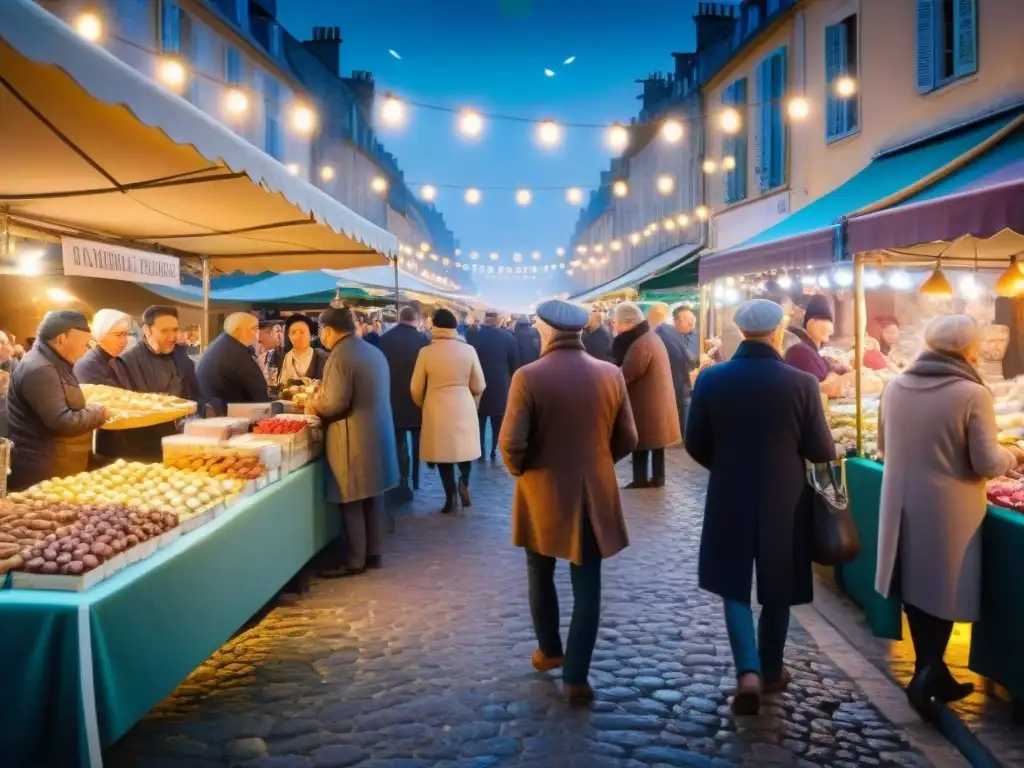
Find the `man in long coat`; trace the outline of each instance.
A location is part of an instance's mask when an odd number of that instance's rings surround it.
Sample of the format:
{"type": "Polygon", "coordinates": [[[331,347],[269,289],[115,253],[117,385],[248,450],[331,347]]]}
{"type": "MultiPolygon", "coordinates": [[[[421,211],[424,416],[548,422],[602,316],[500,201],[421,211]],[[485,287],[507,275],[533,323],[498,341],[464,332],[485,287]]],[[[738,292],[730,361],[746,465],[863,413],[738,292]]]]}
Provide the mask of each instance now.
{"type": "Polygon", "coordinates": [[[698,463],[710,470],[699,558],[699,585],[722,598],[738,681],[733,710],[738,714],[757,714],[762,693],[782,692],[791,679],[782,662],[791,606],[813,601],[811,546],[813,492],[807,482],[805,462],[822,463],[834,460],[834,446],[814,376],[787,365],[777,351],[783,317],[782,308],[774,302],[758,299],[741,304],[734,317],[744,337],[732,360],[706,369],[696,381],[685,434],[685,447],[698,463]],[[756,567],[758,601],[763,606],[756,637],[750,603],[753,573],[756,567]]]}
{"type": "Polygon", "coordinates": [[[390,373],[390,395],[396,441],[398,450],[399,488],[404,501],[412,500],[412,489],[419,488],[419,452],[422,411],[411,398],[410,387],[419,351],[431,343],[418,328],[420,318],[416,307],[407,304],[400,311],[398,324],[380,337],[378,347],[383,353],[387,361],[390,373]]]}
{"type": "Polygon", "coordinates": [[[368,568],[379,568],[381,564],[381,513],[384,493],[398,484],[398,470],[390,392],[390,377],[387,362],[380,350],[356,336],[356,318],[349,308],[328,308],[320,317],[320,338],[331,351],[325,370],[320,395],[307,405],[307,411],[319,416],[327,426],[325,449],[330,470],[327,500],[340,505],[348,549],[343,568],[320,572],[323,577],[334,578],[361,574],[368,568]]]}
{"type": "Polygon", "coordinates": [[[522,368],[513,376],[507,411],[500,438],[502,454],[509,472],[517,478],[513,506],[513,543],[526,549],[531,611],[538,643],[532,662],[540,672],[564,665],[564,694],[570,702],[586,701],[594,696],[587,677],[599,622],[601,562],[629,545],[613,464],[635,448],[637,437],[624,379],[616,367],[587,355],[579,335],[587,320],[586,310],[562,301],[549,301],[538,306],[538,328],[543,339],[542,356],[536,363],[522,368]],[[559,628],[558,600],[554,582],[556,558],[571,561],[574,602],[573,615],[564,655],[559,628]]]}
{"type": "Polygon", "coordinates": [[[581,337],[586,350],[591,356],[603,361],[612,361],[611,352],[613,340],[612,333],[606,324],[605,312],[599,305],[593,305],[590,311],[588,324],[582,333],[581,337]]]}
{"type": "Polygon", "coordinates": [[[690,371],[694,369],[699,361],[690,355],[683,337],[669,322],[670,310],[667,304],[657,302],[648,311],[647,319],[651,327],[665,345],[670,364],[677,411],[681,433],[685,426],[685,405],[690,393],[690,371]]]}
{"type": "Polygon", "coordinates": [[[499,326],[500,319],[497,310],[488,310],[483,324],[467,338],[468,343],[476,349],[487,386],[481,398],[478,411],[481,447],[481,457],[486,455],[485,429],[489,419],[492,431],[490,457],[492,461],[496,458],[498,437],[506,407],[511,379],[519,365],[518,346],[512,333],[499,326]]]}

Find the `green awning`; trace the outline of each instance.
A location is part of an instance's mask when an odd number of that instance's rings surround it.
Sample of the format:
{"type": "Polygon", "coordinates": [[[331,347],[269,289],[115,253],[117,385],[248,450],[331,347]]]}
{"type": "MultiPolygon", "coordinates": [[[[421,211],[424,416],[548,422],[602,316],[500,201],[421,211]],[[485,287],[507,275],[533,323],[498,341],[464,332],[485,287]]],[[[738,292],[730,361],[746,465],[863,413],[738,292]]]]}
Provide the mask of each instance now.
{"type": "Polygon", "coordinates": [[[699,258],[701,245],[689,244],[682,244],[655,256],[610,281],[573,296],[570,300],[583,303],[594,301],[607,294],[626,289],[640,286],[651,277],[691,262],[695,264],[699,258]]]}
{"type": "Polygon", "coordinates": [[[698,253],[696,258],[686,261],[639,284],[637,289],[641,294],[653,291],[661,291],[698,285],[698,277],[700,257],[698,253]]]}

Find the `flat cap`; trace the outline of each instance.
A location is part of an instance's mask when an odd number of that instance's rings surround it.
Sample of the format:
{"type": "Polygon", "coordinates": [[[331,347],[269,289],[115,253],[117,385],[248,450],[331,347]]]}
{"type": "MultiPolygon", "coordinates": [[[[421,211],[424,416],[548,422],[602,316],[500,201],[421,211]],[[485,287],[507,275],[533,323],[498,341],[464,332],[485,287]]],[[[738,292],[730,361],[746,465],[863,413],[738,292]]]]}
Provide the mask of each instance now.
{"type": "Polygon", "coordinates": [[[741,331],[748,334],[767,334],[779,327],[782,322],[784,314],[782,307],[775,302],[765,299],[754,299],[742,303],[737,309],[734,316],[734,321],[741,331]]]}
{"type": "Polygon", "coordinates": [[[70,330],[77,330],[92,334],[86,315],[78,311],[72,310],[57,310],[46,313],[37,330],[37,338],[43,341],[49,341],[70,330]]]}
{"type": "Polygon", "coordinates": [[[961,314],[957,315],[941,315],[930,321],[925,330],[925,343],[928,348],[937,352],[949,354],[960,354],[969,349],[978,339],[980,335],[980,329],[977,322],[970,316],[961,314]]]}
{"type": "Polygon", "coordinates": [[[500,312],[496,309],[490,308],[485,311],[485,318],[491,318],[491,319],[499,317],[500,312]]]}
{"type": "Polygon", "coordinates": [[[580,306],[560,300],[548,300],[537,306],[536,315],[549,326],[557,330],[579,332],[589,323],[589,315],[587,310],[580,306]]]}

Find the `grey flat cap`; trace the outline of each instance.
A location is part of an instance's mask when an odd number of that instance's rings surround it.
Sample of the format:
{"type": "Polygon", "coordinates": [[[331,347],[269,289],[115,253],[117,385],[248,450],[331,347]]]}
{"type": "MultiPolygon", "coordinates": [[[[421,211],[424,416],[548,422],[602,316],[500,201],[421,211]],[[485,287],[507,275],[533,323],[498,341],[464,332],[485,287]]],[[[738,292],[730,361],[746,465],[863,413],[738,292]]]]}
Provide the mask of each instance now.
{"type": "Polygon", "coordinates": [[[734,321],[741,331],[748,334],[766,334],[776,329],[782,322],[784,315],[782,307],[775,302],[765,299],[754,299],[742,303],[737,309],[734,316],[734,321]]]}
{"type": "Polygon", "coordinates": [[[549,326],[557,330],[580,332],[589,322],[589,313],[583,307],[567,302],[559,300],[550,300],[540,304],[537,308],[536,313],[539,318],[549,326]]]}
{"type": "Polygon", "coordinates": [[[37,330],[38,340],[49,341],[70,330],[77,330],[92,334],[87,318],[83,313],[73,310],[47,311],[37,330]]]}

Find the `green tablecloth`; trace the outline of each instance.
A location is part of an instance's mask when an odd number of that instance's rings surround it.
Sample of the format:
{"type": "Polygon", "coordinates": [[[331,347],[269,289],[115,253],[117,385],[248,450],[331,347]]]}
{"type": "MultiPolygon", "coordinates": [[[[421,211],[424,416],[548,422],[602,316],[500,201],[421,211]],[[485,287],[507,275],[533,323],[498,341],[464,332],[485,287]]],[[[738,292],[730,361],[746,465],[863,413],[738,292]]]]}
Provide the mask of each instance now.
{"type": "MultiPolygon", "coordinates": [[[[1024,517],[1021,513],[990,505],[983,526],[983,570],[981,619],[973,625],[969,666],[973,671],[1002,685],[1016,698],[1024,697],[1024,517]]],[[[842,567],[839,582],[848,595],[861,606],[875,635],[893,639],[901,639],[901,607],[898,601],[881,597],[874,589],[874,581],[881,495],[882,465],[862,459],[849,459],[846,465],[847,488],[852,512],[862,539],[862,554],[854,563],[842,567]]]]}
{"type": "Polygon", "coordinates": [[[220,517],[93,588],[81,593],[14,590],[0,591],[0,676],[5,694],[0,729],[4,765],[28,765],[48,759],[55,765],[99,765],[101,747],[117,740],[207,658],[271,598],[339,531],[340,521],[324,501],[322,462],[313,463],[237,504],[220,517]]]}

